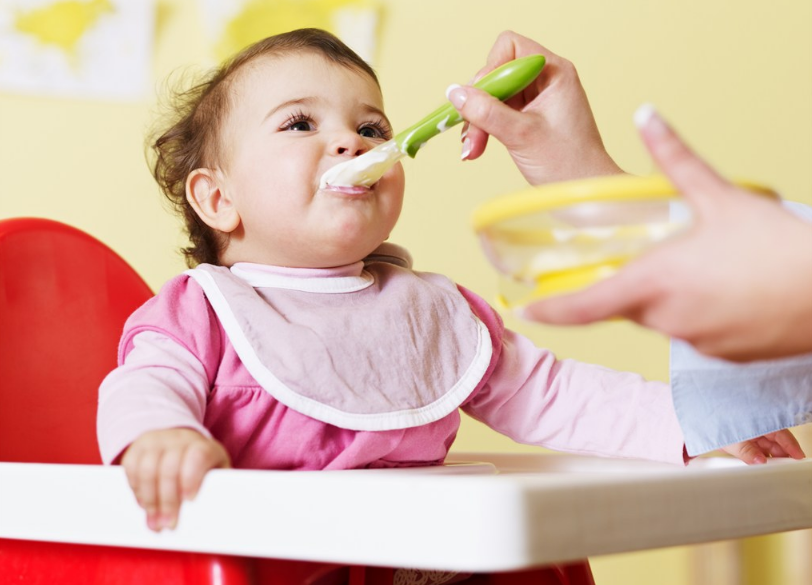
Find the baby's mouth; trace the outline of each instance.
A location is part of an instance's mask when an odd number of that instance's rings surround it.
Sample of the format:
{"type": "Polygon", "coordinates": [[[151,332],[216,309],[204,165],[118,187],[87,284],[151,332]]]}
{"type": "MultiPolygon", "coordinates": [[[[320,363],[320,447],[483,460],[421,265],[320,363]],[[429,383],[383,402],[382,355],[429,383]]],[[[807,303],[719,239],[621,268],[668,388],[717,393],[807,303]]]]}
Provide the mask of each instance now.
{"type": "Polygon", "coordinates": [[[327,185],[322,189],[326,191],[331,191],[351,196],[360,196],[368,194],[374,189],[375,185],[368,187],[360,185],[350,186],[337,186],[327,185]]]}

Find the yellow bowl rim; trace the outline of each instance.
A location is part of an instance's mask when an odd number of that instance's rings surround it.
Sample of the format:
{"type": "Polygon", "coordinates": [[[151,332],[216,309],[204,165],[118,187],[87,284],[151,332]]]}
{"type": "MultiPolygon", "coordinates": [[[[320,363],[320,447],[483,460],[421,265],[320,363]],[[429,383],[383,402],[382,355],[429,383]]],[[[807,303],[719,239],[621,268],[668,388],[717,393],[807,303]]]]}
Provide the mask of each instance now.
{"type": "MultiPolygon", "coordinates": [[[[560,182],[528,188],[521,191],[498,197],[481,205],[474,210],[472,220],[474,231],[479,232],[497,223],[530,213],[549,210],[578,203],[600,201],[664,200],[682,197],[669,179],[663,175],[638,176],[625,174],[614,175],[560,182]]],[[[771,188],[750,181],[736,180],[735,184],[750,191],[777,199],[777,193],[771,188]]]]}

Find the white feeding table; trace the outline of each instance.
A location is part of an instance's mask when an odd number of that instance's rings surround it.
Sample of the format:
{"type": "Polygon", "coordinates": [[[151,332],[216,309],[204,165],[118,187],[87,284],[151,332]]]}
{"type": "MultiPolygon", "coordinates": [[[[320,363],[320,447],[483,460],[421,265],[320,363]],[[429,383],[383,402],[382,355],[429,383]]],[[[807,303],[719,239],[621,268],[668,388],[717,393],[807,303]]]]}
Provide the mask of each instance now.
{"type": "Polygon", "coordinates": [[[662,464],[561,455],[452,454],[447,466],[432,468],[313,472],[216,470],[209,473],[196,501],[184,504],[178,529],[157,534],[148,530],[120,467],[0,463],[0,538],[154,549],[223,553],[231,555],[344,563],[350,564],[482,572],[514,570],[597,555],[725,539],[812,527],[812,461],[770,460],[765,466],[749,467],[728,458],[698,459],[685,468],[662,464]]]}

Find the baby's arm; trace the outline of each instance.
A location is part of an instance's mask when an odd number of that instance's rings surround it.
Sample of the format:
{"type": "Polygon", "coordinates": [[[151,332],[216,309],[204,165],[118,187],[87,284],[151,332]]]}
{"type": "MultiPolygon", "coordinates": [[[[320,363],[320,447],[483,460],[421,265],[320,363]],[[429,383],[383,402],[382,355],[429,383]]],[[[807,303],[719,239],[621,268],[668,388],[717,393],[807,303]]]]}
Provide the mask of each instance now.
{"type": "MultiPolygon", "coordinates": [[[[468,414],[517,441],[562,451],[593,455],[645,459],[682,463],[688,458],[684,456],[684,441],[667,384],[647,381],[637,374],[614,371],[600,366],[568,360],[559,360],[549,351],[535,346],[530,340],[506,329],[500,359],[487,384],[462,407],[468,414]]],[[[749,464],[764,463],[768,457],[804,458],[804,454],[794,436],[786,429],[728,446],[723,450],[749,464]]]]}
{"type": "Polygon", "coordinates": [[[558,360],[550,351],[536,347],[532,341],[510,330],[504,330],[501,356],[486,385],[463,406],[464,411],[496,430],[522,443],[534,444],[556,450],[589,455],[644,459],[684,464],[684,440],[674,410],[668,385],[661,382],[650,382],[633,373],[615,371],[601,366],[568,360],[558,360]]]}
{"type": "Polygon", "coordinates": [[[195,496],[206,471],[214,467],[228,467],[229,460],[224,448],[214,439],[203,425],[209,382],[202,364],[192,353],[170,338],[160,333],[145,330],[134,337],[132,347],[121,365],[105,379],[100,388],[98,423],[98,438],[105,463],[120,461],[125,468],[129,482],[140,505],[146,510],[148,527],[158,530],[175,526],[181,501],[195,496]]]}

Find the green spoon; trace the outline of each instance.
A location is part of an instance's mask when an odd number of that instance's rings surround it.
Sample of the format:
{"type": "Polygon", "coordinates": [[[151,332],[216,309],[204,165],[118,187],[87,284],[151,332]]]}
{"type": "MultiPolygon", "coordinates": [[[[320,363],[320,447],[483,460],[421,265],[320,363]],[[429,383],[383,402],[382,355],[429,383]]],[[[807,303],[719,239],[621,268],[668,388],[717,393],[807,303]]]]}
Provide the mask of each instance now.
{"type": "MultiPolygon", "coordinates": [[[[320,182],[320,188],[331,187],[371,186],[379,180],[382,175],[400,159],[407,155],[413,159],[418,150],[424,146],[428,140],[462,121],[462,118],[452,104],[446,103],[420,121],[397,135],[392,139],[374,148],[365,154],[336,165],[324,173],[320,182]]],[[[545,63],[545,57],[541,55],[532,55],[513,60],[499,67],[476,82],[473,86],[485,91],[503,101],[508,99],[521,91],[537,78],[545,63]]]]}

